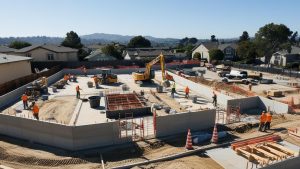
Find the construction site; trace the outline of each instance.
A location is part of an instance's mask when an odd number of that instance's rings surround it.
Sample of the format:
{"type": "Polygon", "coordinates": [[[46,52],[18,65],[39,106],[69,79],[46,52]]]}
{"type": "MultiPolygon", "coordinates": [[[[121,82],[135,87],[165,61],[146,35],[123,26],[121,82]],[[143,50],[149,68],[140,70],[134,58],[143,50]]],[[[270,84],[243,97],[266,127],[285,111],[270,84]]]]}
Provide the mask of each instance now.
{"type": "MultiPolygon", "coordinates": [[[[299,104],[299,86],[295,86],[296,82],[284,87],[278,82],[271,87],[267,84],[257,84],[249,91],[248,84],[230,83],[224,83],[217,73],[197,64],[165,64],[163,55],[160,55],[143,68],[103,69],[63,69],[51,76],[42,78],[23,86],[0,97],[0,135],[0,164],[14,168],[173,168],[209,168],[213,169],[224,168],[236,169],[245,168],[298,168],[299,164],[300,136],[299,131],[300,127],[299,104]],[[262,111],[272,112],[272,118],[271,129],[264,132],[257,131],[262,111]],[[21,97],[25,92],[29,97],[29,108],[24,109],[21,97]],[[267,94],[271,88],[276,91],[284,89],[282,98],[275,95],[267,94]],[[35,103],[39,108],[38,120],[33,114],[31,108],[35,103]],[[195,75],[186,72],[194,71],[195,75]]],[[[266,73],[265,77],[271,77],[266,73]]]]}

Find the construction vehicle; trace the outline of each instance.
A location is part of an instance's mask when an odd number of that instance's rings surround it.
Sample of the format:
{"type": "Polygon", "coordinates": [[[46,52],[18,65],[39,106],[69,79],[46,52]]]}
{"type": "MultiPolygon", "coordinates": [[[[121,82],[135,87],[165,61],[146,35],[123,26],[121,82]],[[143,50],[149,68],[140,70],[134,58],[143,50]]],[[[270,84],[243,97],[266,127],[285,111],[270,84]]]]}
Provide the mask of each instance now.
{"type": "Polygon", "coordinates": [[[27,87],[25,93],[29,96],[29,101],[34,100],[38,97],[42,95],[43,94],[47,94],[48,92],[48,79],[46,77],[42,77],[38,79],[31,83],[31,85],[27,87]]]}
{"type": "Polygon", "coordinates": [[[155,71],[150,68],[155,64],[160,61],[162,74],[163,83],[161,83],[165,86],[169,86],[169,80],[170,80],[174,81],[172,76],[168,74],[167,73],[165,69],[165,62],[164,57],[161,53],[160,55],[150,62],[146,64],[146,68],[145,71],[138,71],[133,73],[132,75],[135,82],[140,84],[144,82],[151,81],[155,76],[155,71]]]}
{"type": "Polygon", "coordinates": [[[112,73],[111,74],[111,69],[101,69],[101,72],[98,76],[97,74],[98,80],[98,82],[101,84],[108,84],[117,83],[118,79],[117,80],[117,75],[116,75],[112,73]]]}

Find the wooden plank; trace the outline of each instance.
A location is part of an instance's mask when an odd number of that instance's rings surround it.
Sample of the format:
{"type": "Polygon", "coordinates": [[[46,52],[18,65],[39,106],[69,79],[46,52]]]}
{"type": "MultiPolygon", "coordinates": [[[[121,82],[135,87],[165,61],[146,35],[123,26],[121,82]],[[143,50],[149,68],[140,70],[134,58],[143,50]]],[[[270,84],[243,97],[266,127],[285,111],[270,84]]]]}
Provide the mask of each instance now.
{"type": "Polygon", "coordinates": [[[258,162],[262,165],[270,164],[269,163],[269,159],[267,158],[262,157],[256,154],[254,154],[240,148],[238,148],[237,151],[239,154],[244,154],[250,161],[254,160],[258,162]]]}
{"type": "Polygon", "coordinates": [[[287,154],[291,156],[296,156],[297,153],[296,152],[289,149],[281,145],[274,143],[267,143],[267,145],[272,147],[277,148],[281,150],[287,154]]]}
{"type": "Polygon", "coordinates": [[[254,147],[254,150],[263,154],[269,158],[269,159],[273,160],[277,160],[281,159],[277,156],[264,150],[260,148],[254,147]]]}
{"type": "Polygon", "coordinates": [[[266,146],[261,146],[261,148],[274,154],[280,157],[281,159],[289,157],[288,156],[288,155],[273,148],[266,146]]]}

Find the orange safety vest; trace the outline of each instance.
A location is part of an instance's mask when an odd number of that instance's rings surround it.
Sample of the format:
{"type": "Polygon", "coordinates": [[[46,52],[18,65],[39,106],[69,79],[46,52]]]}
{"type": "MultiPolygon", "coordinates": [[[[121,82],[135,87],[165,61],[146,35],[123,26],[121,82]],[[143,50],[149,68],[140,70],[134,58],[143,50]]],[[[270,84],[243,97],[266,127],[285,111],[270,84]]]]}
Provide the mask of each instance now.
{"type": "Polygon", "coordinates": [[[187,86],[185,89],[185,93],[189,93],[189,88],[187,86]]]}
{"type": "Polygon", "coordinates": [[[27,101],[28,100],[28,96],[26,95],[22,95],[21,99],[24,101],[27,101]]]}
{"type": "Polygon", "coordinates": [[[79,89],[79,86],[76,86],[76,91],[79,91],[80,87],[79,89]]]}
{"type": "Polygon", "coordinates": [[[39,113],[39,109],[37,105],[35,104],[33,107],[33,114],[38,114],[39,113]]]}
{"type": "Polygon", "coordinates": [[[264,114],[263,113],[260,117],[260,122],[264,122],[262,123],[266,122],[267,118],[268,117],[264,114]]]}
{"type": "Polygon", "coordinates": [[[272,118],[272,115],[269,113],[267,113],[266,116],[266,120],[267,122],[271,122],[272,118]]]}

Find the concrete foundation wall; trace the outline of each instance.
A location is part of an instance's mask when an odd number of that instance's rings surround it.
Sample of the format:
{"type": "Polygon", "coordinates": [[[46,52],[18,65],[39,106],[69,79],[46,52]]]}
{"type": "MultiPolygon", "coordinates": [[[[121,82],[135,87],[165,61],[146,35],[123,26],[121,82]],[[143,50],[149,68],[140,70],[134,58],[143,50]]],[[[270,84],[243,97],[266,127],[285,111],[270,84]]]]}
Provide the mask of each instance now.
{"type": "Polygon", "coordinates": [[[156,136],[158,137],[162,137],[186,132],[189,128],[193,131],[194,130],[200,130],[207,129],[214,126],[215,122],[216,115],[216,111],[214,110],[203,110],[205,111],[194,112],[180,113],[171,115],[163,116],[158,116],[156,119],[156,136]]]}
{"type": "Polygon", "coordinates": [[[40,121],[1,114],[0,115],[0,132],[1,134],[30,141],[33,142],[51,146],[74,151],[77,150],[99,147],[117,144],[123,143],[131,141],[130,139],[119,139],[119,133],[118,122],[112,122],[81,126],[70,126],[62,125],[54,123],[49,123],[44,121],[40,121]]]}
{"type": "Polygon", "coordinates": [[[256,97],[251,97],[245,98],[228,100],[228,105],[235,106],[240,106],[242,112],[248,109],[260,109],[269,110],[278,114],[285,114],[289,112],[289,108],[288,105],[277,101],[268,99],[260,96],[254,96],[256,97]]]}
{"type": "MultiPolygon", "coordinates": [[[[2,110],[8,107],[14,103],[20,100],[23,93],[25,92],[27,87],[30,86],[31,83],[26,84],[4,95],[0,96],[0,110],[2,110]]],[[[48,77],[48,86],[54,83],[59,80],[63,76],[63,72],[61,71],[60,71],[55,74],[51,76],[48,77]]]]}
{"type": "Polygon", "coordinates": [[[228,105],[231,106],[240,106],[241,112],[242,112],[248,109],[253,109],[258,108],[260,107],[259,102],[259,98],[257,97],[250,97],[246,98],[236,99],[228,100],[228,105]]]}
{"type": "Polygon", "coordinates": [[[71,150],[73,149],[72,128],[69,126],[65,126],[57,124],[38,121],[30,119],[21,118],[7,115],[0,114],[0,134],[7,135],[12,137],[19,138],[33,142],[48,145],[65,149],[71,150]]]}
{"type": "MultiPolygon", "coordinates": [[[[210,100],[212,100],[213,94],[213,89],[210,88],[210,87],[197,83],[194,82],[179,76],[173,73],[169,72],[167,73],[171,75],[172,75],[176,83],[177,83],[184,86],[189,86],[190,89],[210,100]]],[[[233,98],[231,98],[231,97],[218,92],[217,93],[217,100],[218,104],[219,104],[223,107],[227,107],[227,101],[233,98]]]]}
{"type": "Polygon", "coordinates": [[[300,165],[300,157],[293,157],[295,158],[291,158],[284,161],[269,165],[270,166],[263,167],[260,169],[299,169],[300,165]]]}
{"type": "Polygon", "coordinates": [[[289,108],[288,104],[286,104],[273,100],[272,100],[259,96],[259,104],[262,109],[264,109],[268,110],[269,107],[270,111],[272,111],[278,114],[285,114],[289,112],[289,108]]]}

